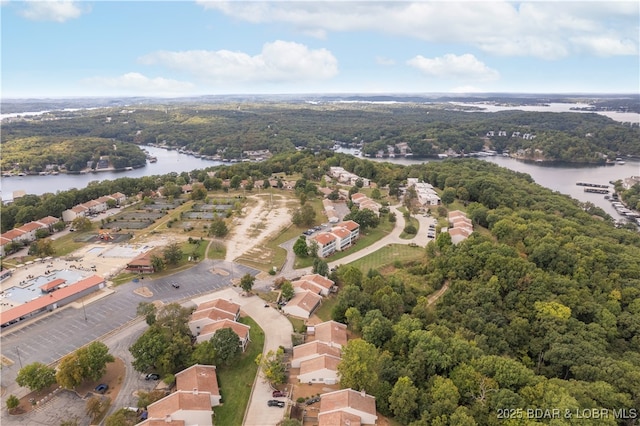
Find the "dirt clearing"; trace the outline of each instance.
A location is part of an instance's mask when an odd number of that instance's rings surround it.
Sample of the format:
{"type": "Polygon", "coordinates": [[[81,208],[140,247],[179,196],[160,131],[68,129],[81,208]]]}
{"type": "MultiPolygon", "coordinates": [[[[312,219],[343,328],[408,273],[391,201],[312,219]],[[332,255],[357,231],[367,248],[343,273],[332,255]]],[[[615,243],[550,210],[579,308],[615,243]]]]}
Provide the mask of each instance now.
{"type": "Polygon", "coordinates": [[[287,203],[287,198],[279,195],[261,194],[248,197],[258,202],[254,206],[247,207],[242,216],[234,219],[234,227],[231,235],[227,241],[226,261],[233,261],[244,256],[250,251],[263,243],[282,229],[291,223],[291,217],[287,203]]]}

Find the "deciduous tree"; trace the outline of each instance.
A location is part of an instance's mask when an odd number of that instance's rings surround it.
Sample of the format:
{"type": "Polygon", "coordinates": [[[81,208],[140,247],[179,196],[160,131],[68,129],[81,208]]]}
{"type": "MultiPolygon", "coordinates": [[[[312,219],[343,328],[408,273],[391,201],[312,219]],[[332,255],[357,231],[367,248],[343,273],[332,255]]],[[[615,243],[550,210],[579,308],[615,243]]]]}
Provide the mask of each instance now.
{"type": "Polygon", "coordinates": [[[342,360],[338,365],[338,371],[340,375],[340,384],[342,388],[351,388],[356,390],[371,389],[377,388],[378,384],[378,360],[379,356],[378,349],[372,344],[360,339],[351,339],[343,349],[342,356],[342,360]]]}
{"type": "Polygon", "coordinates": [[[306,239],[304,236],[300,236],[296,241],[293,246],[293,250],[296,255],[300,257],[307,257],[309,254],[308,250],[309,250],[306,239]]]}
{"type": "Polygon", "coordinates": [[[285,384],[287,378],[285,356],[283,348],[279,347],[276,351],[269,350],[266,355],[260,354],[256,357],[255,362],[259,365],[262,370],[265,380],[273,385],[285,384]]]}
{"type": "Polygon", "coordinates": [[[255,277],[251,275],[247,272],[241,279],[240,283],[240,287],[246,292],[251,292],[253,285],[255,281],[255,277]]]}
{"type": "Polygon", "coordinates": [[[211,339],[211,345],[215,353],[216,362],[223,365],[229,365],[241,354],[240,344],[240,340],[237,334],[230,328],[224,328],[215,332],[211,339]]]}
{"type": "Polygon", "coordinates": [[[180,246],[177,242],[174,242],[169,244],[164,248],[163,252],[164,260],[167,264],[171,265],[175,265],[179,263],[183,256],[183,252],[180,246]]]}
{"type": "Polygon", "coordinates": [[[35,362],[25,366],[19,370],[16,380],[16,383],[21,386],[26,387],[33,391],[39,391],[50,386],[56,382],[55,369],[47,366],[39,362],[35,362]]]}
{"type": "Polygon", "coordinates": [[[399,421],[403,424],[408,424],[416,418],[418,407],[418,400],[419,394],[418,390],[409,377],[403,376],[398,379],[394,386],[389,399],[389,405],[391,410],[399,421]]]}

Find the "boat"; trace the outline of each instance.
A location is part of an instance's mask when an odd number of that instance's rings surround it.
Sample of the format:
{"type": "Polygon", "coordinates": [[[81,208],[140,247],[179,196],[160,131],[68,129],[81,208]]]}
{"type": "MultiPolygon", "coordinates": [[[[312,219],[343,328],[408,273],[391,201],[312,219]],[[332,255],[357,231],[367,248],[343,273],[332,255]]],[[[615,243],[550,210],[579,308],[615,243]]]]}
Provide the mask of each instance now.
{"type": "Polygon", "coordinates": [[[353,153],[354,156],[360,156],[361,154],[360,150],[354,150],[353,153]]]}

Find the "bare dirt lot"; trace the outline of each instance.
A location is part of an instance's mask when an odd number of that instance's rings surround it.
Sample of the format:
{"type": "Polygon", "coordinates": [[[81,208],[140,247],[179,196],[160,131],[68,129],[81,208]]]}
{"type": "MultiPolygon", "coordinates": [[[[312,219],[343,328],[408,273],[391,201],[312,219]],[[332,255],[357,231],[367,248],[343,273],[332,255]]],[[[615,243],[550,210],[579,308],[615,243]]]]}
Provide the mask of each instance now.
{"type": "Polygon", "coordinates": [[[262,243],[291,223],[291,218],[287,202],[287,198],[281,195],[262,194],[246,197],[255,202],[244,209],[243,216],[234,219],[234,227],[231,234],[227,239],[226,261],[232,261],[247,255],[251,251],[252,260],[259,259],[260,253],[256,248],[262,243]]]}

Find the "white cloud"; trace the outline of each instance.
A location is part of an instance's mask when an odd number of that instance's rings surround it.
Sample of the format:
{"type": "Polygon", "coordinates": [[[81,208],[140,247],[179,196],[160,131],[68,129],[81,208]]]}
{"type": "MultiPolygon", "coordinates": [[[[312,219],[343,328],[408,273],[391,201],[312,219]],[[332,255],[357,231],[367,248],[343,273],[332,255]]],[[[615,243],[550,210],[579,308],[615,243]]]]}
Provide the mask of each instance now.
{"type": "Polygon", "coordinates": [[[71,0],[28,0],[23,3],[24,7],[20,12],[22,16],[28,19],[38,21],[52,21],[62,23],[68,20],[80,17],[86,10],[78,6],[78,2],[71,0]]]}
{"type": "Polygon", "coordinates": [[[84,84],[117,91],[152,94],[157,95],[177,94],[189,92],[195,88],[192,83],[179,81],[160,77],[154,78],[150,78],[135,72],[130,72],[115,78],[105,77],[98,77],[88,78],[83,81],[84,84]]]}
{"type": "Polygon", "coordinates": [[[201,50],[180,51],[176,52],[168,51],[159,51],[144,56],[139,59],[141,63],[148,65],[160,64],[173,69],[190,73],[205,81],[214,82],[285,82],[317,80],[326,80],[338,74],[337,60],[327,49],[317,49],[313,50],[302,44],[283,41],[276,41],[264,44],[261,52],[254,56],[245,53],[226,50],[211,51],[201,50]]]}
{"type": "Polygon", "coordinates": [[[586,51],[594,54],[598,56],[637,55],[638,53],[638,46],[629,39],[622,40],[618,38],[605,35],[601,35],[597,36],[579,37],[572,38],[572,42],[577,46],[581,46],[586,51]]]}
{"type": "Polygon", "coordinates": [[[387,2],[365,1],[346,2],[336,1],[307,1],[295,2],[277,1],[263,2],[227,1],[199,1],[205,9],[216,10],[234,18],[256,23],[264,22],[287,23],[302,33],[327,37],[327,33],[366,30],[409,37],[430,42],[463,43],[476,47],[493,54],[509,56],[531,56],[546,59],[555,59],[578,53],[584,53],[584,44],[579,42],[582,38],[590,39],[605,34],[624,48],[615,49],[611,54],[622,55],[637,54],[639,44],[637,3],[632,1],[575,1],[549,2],[469,1],[461,2],[447,1],[387,2]]]}
{"type": "Polygon", "coordinates": [[[443,57],[427,58],[419,55],[407,61],[407,64],[418,69],[425,74],[435,77],[460,80],[489,81],[499,79],[499,72],[490,68],[480,61],[473,54],[454,55],[456,54],[445,54],[443,57]]]}
{"type": "Polygon", "coordinates": [[[376,56],[375,60],[377,64],[385,66],[390,66],[395,64],[395,60],[394,60],[390,58],[380,56],[376,56]]]}

